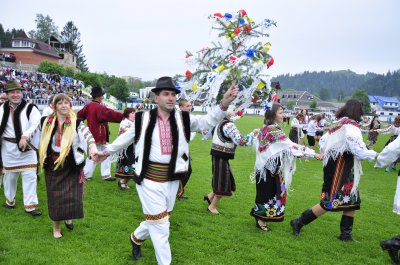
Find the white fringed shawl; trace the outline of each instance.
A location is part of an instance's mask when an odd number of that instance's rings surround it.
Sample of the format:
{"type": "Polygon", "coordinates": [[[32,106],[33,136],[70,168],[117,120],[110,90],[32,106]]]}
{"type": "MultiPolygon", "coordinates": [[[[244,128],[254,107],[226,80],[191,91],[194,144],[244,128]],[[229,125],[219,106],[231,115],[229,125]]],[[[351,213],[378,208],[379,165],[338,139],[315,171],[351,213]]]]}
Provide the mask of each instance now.
{"type": "Polygon", "coordinates": [[[294,144],[285,134],[279,126],[275,124],[276,125],[265,125],[260,133],[254,143],[256,150],[255,175],[260,174],[262,180],[266,181],[266,170],[268,170],[274,174],[277,172],[281,173],[285,182],[285,187],[288,192],[291,183],[293,174],[296,169],[296,163],[294,154],[292,152],[292,148],[294,144]],[[279,162],[280,160],[280,166],[278,169],[279,162]]]}
{"type": "MultiPolygon", "coordinates": [[[[339,120],[333,123],[328,133],[323,136],[320,141],[320,149],[324,156],[323,165],[326,166],[330,158],[335,159],[336,161],[337,157],[347,151],[353,153],[351,147],[348,143],[355,143],[361,146],[365,146],[360,129],[359,123],[346,117],[344,117],[339,120]]],[[[355,195],[357,194],[358,186],[360,180],[360,176],[363,174],[362,170],[361,161],[354,155],[354,165],[353,169],[354,179],[354,183],[352,188],[351,193],[355,195]]]]}

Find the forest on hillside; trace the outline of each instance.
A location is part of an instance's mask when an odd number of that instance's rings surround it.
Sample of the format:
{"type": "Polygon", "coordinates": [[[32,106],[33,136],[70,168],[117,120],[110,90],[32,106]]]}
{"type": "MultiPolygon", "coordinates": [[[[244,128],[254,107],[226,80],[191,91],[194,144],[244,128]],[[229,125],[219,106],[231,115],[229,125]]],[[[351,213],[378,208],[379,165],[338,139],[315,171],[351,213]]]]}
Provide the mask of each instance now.
{"type": "Polygon", "coordinates": [[[305,90],[320,96],[322,100],[335,99],[341,101],[346,97],[351,95],[358,89],[364,89],[369,95],[392,96],[400,97],[400,70],[389,72],[385,74],[368,73],[366,74],[358,74],[349,70],[343,70],[341,71],[330,71],[312,72],[306,71],[299,74],[286,74],[275,77],[272,81],[279,81],[283,90],[305,90]]]}

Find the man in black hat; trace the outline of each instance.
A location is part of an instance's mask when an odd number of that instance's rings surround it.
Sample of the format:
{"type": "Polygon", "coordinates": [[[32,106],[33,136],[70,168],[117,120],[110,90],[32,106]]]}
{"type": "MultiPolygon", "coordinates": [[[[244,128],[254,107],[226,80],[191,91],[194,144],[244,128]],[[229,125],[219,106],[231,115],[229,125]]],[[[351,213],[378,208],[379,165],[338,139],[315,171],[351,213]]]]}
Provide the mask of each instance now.
{"type": "MultiPolygon", "coordinates": [[[[106,148],[109,141],[109,131],[108,122],[112,122],[117,123],[121,122],[124,117],[122,113],[113,110],[107,107],[102,104],[103,96],[105,94],[104,90],[100,87],[93,87],[91,94],[93,100],[77,113],[77,117],[83,120],[87,120],[88,126],[96,142],[96,146],[98,150],[103,150],[106,148]]],[[[103,180],[108,181],[112,181],[117,178],[111,176],[110,172],[111,162],[111,157],[101,163],[101,175],[103,180]]],[[[93,178],[93,173],[97,165],[91,160],[87,159],[85,164],[84,171],[85,178],[89,180],[93,178]]]]}
{"type": "Polygon", "coordinates": [[[158,264],[170,264],[172,259],[169,242],[169,217],[173,209],[180,181],[186,177],[189,167],[189,147],[190,131],[210,130],[224,118],[229,104],[237,97],[237,87],[232,85],[225,94],[219,106],[215,106],[207,115],[192,115],[188,112],[177,110],[175,106],[176,102],[176,94],[181,92],[176,87],[171,77],[162,77],[157,80],[156,87],[151,91],[155,93],[155,101],[158,107],[147,112],[137,112],[135,119],[135,126],[120,136],[102,153],[97,153],[99,159],[103,158],[108,155],[113,154],[125,148],[133,142],[135,147],[135,177],[136,187],[142,206],[145,219],[135,231],[131,234],[130,238],[132,245],[132,255],[134,259],[141,258],[140,246],[147,238],[151,238],[155,251],[158,264]]]}
{"type": "Polygon", "coordinates": [[[7,84],[5,90],[8,100],[0,106],[0,137],[2,138],[1,151],[3,160],[4,180],[4,191],[6,199],[5,208],[10,209],[15,208],[15,199],[18,177],[21,173],[25,212],[35,216],[42,215],[38,209],[37,186],[37,156],[36,152],[39,138],[39,133],[37,129],[40,122],[40,113],[36,106],[25,101],[22,97],[22,89],[18,82],[14,80],[10,80],[7,84]]]}

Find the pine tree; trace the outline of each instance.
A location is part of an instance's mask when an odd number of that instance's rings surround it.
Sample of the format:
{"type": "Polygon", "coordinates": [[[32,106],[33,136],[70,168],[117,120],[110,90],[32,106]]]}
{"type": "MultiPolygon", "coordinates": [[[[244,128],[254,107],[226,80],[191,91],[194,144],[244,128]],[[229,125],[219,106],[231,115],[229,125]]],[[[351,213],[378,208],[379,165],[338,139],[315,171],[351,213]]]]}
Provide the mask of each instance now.
{"type": "Polygon", "coordinates": [[[77,67],[79,70],[87,72],[89,70],[86,61],[85,55],[83,54],[81,41],[80,38],[80,33],[78,29],[71,20],[67,22],[62,31],[61,34],[62,41],[71,43],[71,53],[76,57],[76,61],[77,67]]]}

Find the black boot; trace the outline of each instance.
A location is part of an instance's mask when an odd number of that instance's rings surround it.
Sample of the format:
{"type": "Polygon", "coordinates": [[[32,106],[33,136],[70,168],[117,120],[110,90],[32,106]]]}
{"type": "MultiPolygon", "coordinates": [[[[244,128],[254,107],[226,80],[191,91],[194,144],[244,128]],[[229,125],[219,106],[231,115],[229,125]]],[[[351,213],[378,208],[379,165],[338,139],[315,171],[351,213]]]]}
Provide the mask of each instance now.
{"type": "Polygon", "coordinates": [[[397,236],[390,239],[382,241],[381,242],[380,244],[382,249],[388,251],[390,257],[394,263],[395,264],[400,264],[399,254],[400,246],[400,236],[397,236]]]}
{"type": "Polygon", "coordinates": [[[295,236],[299,236],[301,228],[305,225],[306,225],[317,219],[317,216],[313,213],[311,209],[307,209],[309,210],[304,211],[299,218],[293,219],[290,223],[291,226],[293,230],[293,233],[295,236]]]}
{"type": "Polygon", "coordinates": [[[340,224],[340,229],[341,233],[339,237],[340,240],[345,241],[355,241],[352,236],[352,231],[354,219],[354,217],[346,216],[347,215],[342,215],[341,221],[340,224]]]}
{"type": "Polygon", "coordinates": [[[136,244],[132,239],[130,235],[130,241],[132,245],[132,258],[135,260],[137,260],[142,256],[141,251],[141,245],[136,244]]]}

